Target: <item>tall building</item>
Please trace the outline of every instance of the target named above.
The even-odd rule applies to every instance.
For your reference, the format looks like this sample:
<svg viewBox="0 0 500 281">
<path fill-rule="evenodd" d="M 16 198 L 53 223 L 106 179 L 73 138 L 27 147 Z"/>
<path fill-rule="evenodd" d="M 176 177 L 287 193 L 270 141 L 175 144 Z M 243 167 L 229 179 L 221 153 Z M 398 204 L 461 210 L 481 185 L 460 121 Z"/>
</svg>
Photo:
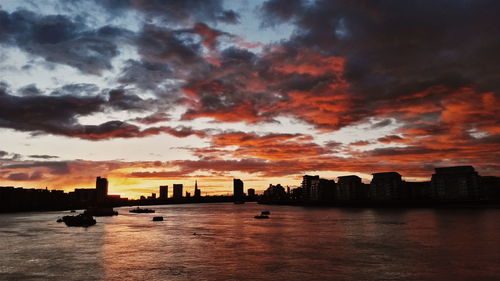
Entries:
<svg viewBox="0 0 500 281">
<path fill-rule="evenodd" d="M 408 199 L 409 197 L 409 193 L 405 185 L 403 184 L 402 177 L 399 173 L 395 172 L 383 172 L 381 173 L 376 173 L 372 174 L 373 178 L 370 184 L 370 195 L 371 199 L 378 200 L 385 200 Z"/>
<path fill-rule="evenodd" d="M 97 201 L 101 202 L 105 200 L 107 198 L 108 192 L 108 182 L 106 178 L 97 177 L 96 180 L 96 185 Z"/>
<path fill-rule="evenodd" d="M 433 192 L 434 198 L 444 200 L 464 200 L 479 199 L 481 198 L 480 185 L 480 178 L 478 174 L 472 166 L 457 166 L 451 167 L 435 168 L 435 174 L 432 175 L 431 184 Z"/>
<path fill-rule="evenodd" d="M 312 176 L 308 175 L 303 175 L 303 180 L 301 184 L 302 190 L 302 195 L 304 200 L 313 200 L 312 190 L 317 188 L 315 186 L 319 184 L 319 179 L 320 179 L 319 175 Z"/>
<path fill-rule="evenodd" d="M 173 198 L 181 198 L 183 197 L 182 193 L 183 195 L 183 184 L 173 184 Z"/>
<path fill-rule="evenodd" d="M 197 181 L 196 179 L 195 184 L 194 197 L 197 198 L 201 197 L 201 191 L 202 190 L 198 189 Z"/>
<path fill-rule="evenodd" d="M 238 179 L 233 179 L 233 195 L 234 199 L 236 199 L 240 200 L 244 199 L 245 194 L 244 193 L 244 184 L 242 180 Z"/>
<path fill-rule="evenodd" d="M 334 180 L 329 180 L 320 178 L 318 181 L 313 181 L 313 183 L 311 186 L 311 191 L 309 195 L 310 200 L 317 201 L 329 201 L 334 200 L 335 196 L 335 194 L 336 184 Z"/>
<path fill-rule="evenodd" d="M 159 199 L 166 200 L 164 199 L 168 199 L 168 186 L 166 185 L 164 186 L 160 186 L 159 189 Z"/>
<path fill-rule="evenodd" d="M 337 200 L 358 200 L 367 199 L 369 195 L 369 187 L 361 182 L 361 178 L 355 175 L 350 175 L 346 176 L 342 176 L 338 177 L 337 190 Z"/>
</svg>

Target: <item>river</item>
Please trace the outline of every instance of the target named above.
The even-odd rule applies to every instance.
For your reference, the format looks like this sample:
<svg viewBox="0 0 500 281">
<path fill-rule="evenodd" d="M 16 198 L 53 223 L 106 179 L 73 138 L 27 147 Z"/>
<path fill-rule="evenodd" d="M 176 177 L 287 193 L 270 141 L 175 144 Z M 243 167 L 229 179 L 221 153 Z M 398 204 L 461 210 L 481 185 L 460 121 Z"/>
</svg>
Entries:
<svg viewBox="0 0 500 281">
<path fill-rule="evenodd" d="M 88 228 L 68 227 L 55 221 L 70 212 L 48 212 L 0 214 L 0 280 L 263 280 L 500 280 L 500 209 L 473 210 L 393 209 L 351 209 L 286 206 L 268 206 L 249 203 L 242 205 L 220 203 L 153 206 L 156 214 L 134 214 L 127 211 L 131 208 L 118 208 L 120 215 L 113 217 L 98 217 L 96 225 Z M 265 209 L 271 212 L 270 219 L 257 220 L 252 217 Z M 164 222 L 152 222 L 152 216 L 164 216 Z"/>
</svg>

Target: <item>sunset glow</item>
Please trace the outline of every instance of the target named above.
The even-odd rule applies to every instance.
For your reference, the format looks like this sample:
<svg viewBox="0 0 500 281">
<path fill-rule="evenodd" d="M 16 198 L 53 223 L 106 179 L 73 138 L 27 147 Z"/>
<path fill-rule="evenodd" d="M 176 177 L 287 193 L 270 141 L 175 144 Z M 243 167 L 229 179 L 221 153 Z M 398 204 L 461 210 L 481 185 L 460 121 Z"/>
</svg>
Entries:
<svg viewBox="0 0 500 281">
<path fill-rule="evenodd" d="M 92 1 L 14 1 L 0 0 L 0 185 L 69 190 L 94 186 L 96 176 L 108 177 L 109 193 L 131 198 L 157 191 L 159 186 L 182 183 L 189 192 L 197 179 L 203 195 L 227 194 L 232 192 L 232 178 L 241 178 L 247 187 L 262 192 L 270 183 L 297 186 L 304 174 L 317 174 L 324 178 L 355 174 L 368 183 L 373 172 L 398 171 L 405 179 L 428 180 L 436 166 L 473 165 L 480 174 L 500 176 L 500 94 L 499 73 L 500 23 L 497 19 L 498 4 L 469 1 L 450 6 L 446 1 L 412 1 L 403 5 L 398 1 L 316 1 L 284 0 L 252 1 L 193 0 L 187 1 L 96 0 Z"/>
</svg>

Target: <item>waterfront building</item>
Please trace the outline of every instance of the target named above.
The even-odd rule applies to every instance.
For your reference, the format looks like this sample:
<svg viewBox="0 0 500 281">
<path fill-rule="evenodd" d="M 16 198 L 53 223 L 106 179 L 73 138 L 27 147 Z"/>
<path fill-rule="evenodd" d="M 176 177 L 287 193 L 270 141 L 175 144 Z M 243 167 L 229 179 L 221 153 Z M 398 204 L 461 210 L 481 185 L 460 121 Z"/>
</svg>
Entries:
<svg viewBox="0 0 500 281">
<path fill-rule="evenodd" d="M 255 196 L 255 189 L 251 188 L 250 187 L 247 191 L 248 195 L 249 198 L 253 199 Z"/>
<path fill-rule="evenodd" d="M 303 180 L 301 184 L 302 190 L 302 195 L 304 200 L 312 200 L 311 196 L 313 187 L 314 186 L 318 184 L 319 184 L 319 179 L 320 179 L 319 175 L 312 176 L 308 175 L 304 175 L 303 178 Z"/>
<path fill-rule="evenodd" d="M 164 200 L 168 199 L 168 185 L 164 185 L 166 186 L 160 186 L 159 189 L 159 199 Z"/>
<path fill-rule="evenodd" d="M 362 183 L 361 178 L 355 175 L 348 175 L 346 176 L 342 176 L 338 177 L 337 190 L 336 199 L 341 200 L 347 201 L 352 200 L 363 200 L 368 199 L 369 195 L 369 186 Z"/>
<path fill-rule="evenodd" d="M 234 199 L 238 200 L 242 200 L 244 197 L 245 196 L 244 191 L 244 184 L 242 180 L 240 179 L 233 179 L 233 195 Z"/>
<path fill-rule="evenodd" d="M 274 185 L 270 184 L 268 188 L 264 191 L 263 196 L 264 200 L 277 201 L 281 201 L 287 199 L 286 191 L 285 190 L 281 185 L 281 184 Z"/>
<path fill-rule="evenodd" d="M 97 201 L 100 202 L 105 201 L 107 197 L 108 193 L 108 180 L 105 178 L 97 177 L 96 179 L 96 183 Z"/>
<path fill-rule="evenodd" d="M 500 177 L 492 176 L 482 176 L 481 178 L 482 190 L 485 199 L 490 200 L 500 200 Z"/>
<path fill-rule="evenodd" d="M 73 190 L 75 191 L 69 193 L 70 197 L 79 202 L 87 204 L 91 203 L 95 203 L 96 200 L 98 195 L 98 189 L 84 188 L 77 188 Z"/>
<path fill-rule="evenodd" d="M 176 199 L 184 197 L 183 196 L 183 184 L 173 184 L 173 198 L 177 198 Z"/>
<path fill-rule="evenodd" d="M 480 185 L 480 177 L 472 166 L 456 166 L 450 167 L 435 168 L 435 174 L 432 175 L 431 184 L 434 198 L 441 200 L 468 200 L 479 199 L 481 198 Z"/>
<path fill-rule="evenodd" d="M 372 174 L 373 178 L 370 184 L 370 195 L 371 199 L 376 200 L 396 200 L 409 199 L 409 193 L 405 185 L 403 184 L 402 177 L 399 173 L 395 172 L 384 172 L 380 173 L 376 173 Z"/>
<path fill-rule="evenodd" d="M 420 182 L 408 182 L 404 181 L 403 183 L 406 188 L 408 191 L 410 199 L 415 200 L 430 200 L 432 197 L 432 192 L 431 185 L 430 181 Z"/>
<path fill-rule="evenodd" d="M 200 198 L 201 196 L 201 191 L 202 190 L 198 189 L 197 181 L 196 179 L 195 184 L 194 197 L 196 198 Z"/>
</svg>

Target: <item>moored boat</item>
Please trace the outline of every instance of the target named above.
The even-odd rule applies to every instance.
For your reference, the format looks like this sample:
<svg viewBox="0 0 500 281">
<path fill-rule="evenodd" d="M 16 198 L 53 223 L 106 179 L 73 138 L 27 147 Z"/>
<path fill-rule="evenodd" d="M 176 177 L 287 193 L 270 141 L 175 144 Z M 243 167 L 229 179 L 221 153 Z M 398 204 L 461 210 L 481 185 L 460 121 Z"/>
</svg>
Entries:
<svg viewBox="0 0 500 281">
<path fill-rule="evenodd" d="M 261 215 L 263 214 L 254 216 L 255 219 L 269 219 L 269 216 L 267 215 Z"/>
<path fill-rule="evenodd" d="M 91 226 L 96 224 L 96 220 L 91 216 L 86 214 L 78 214 L 80 215 L 72 216 L 63 216 L 62 221 L 68 226 L 79 226 L 86 227 Z"/>
</svg>

